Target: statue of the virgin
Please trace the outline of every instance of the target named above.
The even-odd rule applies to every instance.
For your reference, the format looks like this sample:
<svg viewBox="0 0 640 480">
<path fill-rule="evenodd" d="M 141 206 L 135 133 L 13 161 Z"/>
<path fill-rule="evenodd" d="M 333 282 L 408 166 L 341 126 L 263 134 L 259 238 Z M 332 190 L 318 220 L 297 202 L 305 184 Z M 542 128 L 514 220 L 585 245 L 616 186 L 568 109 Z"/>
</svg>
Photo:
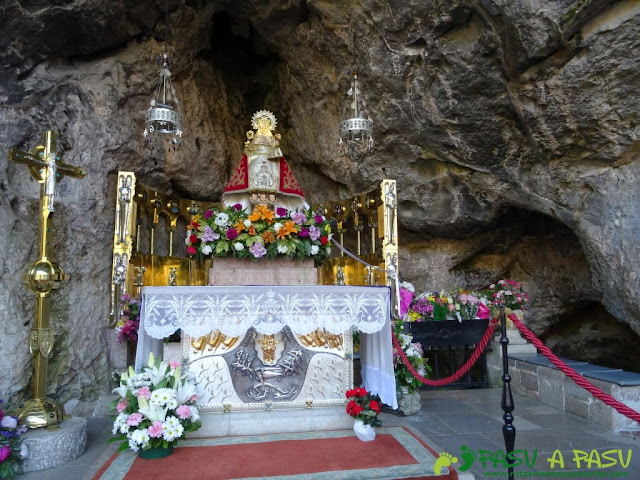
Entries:
<svg viewBox="0 0 640 480">
<path fill-rule="evenodd" d="M 309 208 L 304 196 L 279 147 L 280 134 L 272 135 L 278 123 L 274 114 L 266 110 L 260 110 L 253 115 L 251 124 L 254 129 L 247 132 L 247 140 L 245 144 L 244 155 L 222 194 L 222 202 L 227 206 L 239 204 L 250 213 L 255 205 L 266 205 L 272 209 L 280 207 L 290 210 Z"/>
</svg>

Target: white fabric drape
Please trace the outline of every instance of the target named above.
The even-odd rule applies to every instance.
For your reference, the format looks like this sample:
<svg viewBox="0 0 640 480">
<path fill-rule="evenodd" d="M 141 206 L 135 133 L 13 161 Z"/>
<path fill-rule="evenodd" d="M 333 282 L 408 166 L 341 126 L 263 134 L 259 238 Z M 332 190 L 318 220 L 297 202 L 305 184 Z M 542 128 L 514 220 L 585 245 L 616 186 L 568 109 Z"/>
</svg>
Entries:
<svg viewBox="0 0 640 480">
<path fill-rule="evenodd" d="M 230 337 L 241 336 L 251 327 L 264 334 L 275 334 L 287 326 L 296 334 L 304 335 L 323 328 L 334 334 L 342 334 L 353 326 L 363 333 L 365 346 L 360 354 L 363 368 L 364 387 L 380 396 L 383 402 L 396 408 L 395 378 L 393 373 L 390 316 L 390 288 L 377 286 L 350 286 L 283 285 L 279 286 L 217 286 L 195 287 L 144 287 L 142 293 L 142 304 L 139 335 L 135 366 L 138 372 L 146 362 L 151 351 L 156 356 L 162 356 L 163 339 L 180 329 L 191 337 L 199 337 L 217 330 Z"/>
<path fill-rule="evenodd" d="M 360 340 L 361 372 L 363 386 L 370 392 L 379 395 L 382 402 L 390 406 L 394 409 L 398 407 L 397 402 L 396 387 L 393 363 L 392 351 L 393 351 L 390 322 L 387 322 L 384 328 L 373 334 L 360 333 Z"/>
</svg>

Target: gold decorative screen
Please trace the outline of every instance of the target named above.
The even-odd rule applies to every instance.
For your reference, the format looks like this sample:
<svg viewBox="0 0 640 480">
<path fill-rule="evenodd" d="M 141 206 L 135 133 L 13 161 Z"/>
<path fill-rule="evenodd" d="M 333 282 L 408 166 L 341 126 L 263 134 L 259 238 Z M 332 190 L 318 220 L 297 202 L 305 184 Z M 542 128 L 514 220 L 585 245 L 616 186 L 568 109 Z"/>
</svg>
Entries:
<svg viewBox="0 0 640 480">
<path fill-rule="evenodd" d="M 125 293 L 138 297 L 143 286 L 184 285 L 207 285 L 212 260 L 196 261 L 188 259 L 185 249 L 185 231 L 193 216 L 213 207 L 223 208 L 221 203 L 202 202 L 165 195 L 140 185 L 134 173 L 122 171 L 118 173 L 113 250 L 110 325 L 114 326 L 121 313 L 121 297 Z M 314 206 L 314 211 L 320 212 L 332 221 L 335 240 L 365 262 L 381 269 L 397 271 L 398 261 L 396 181 L 384 179 L 378 188 L 370 193 L 334 202 L 325 203 Z M 384 271 L 368 267 L 345 254 L 334 244 L 331 259 L 318 269 L 319 284 L 371 285 L 391 284 Z"/>
</svg>

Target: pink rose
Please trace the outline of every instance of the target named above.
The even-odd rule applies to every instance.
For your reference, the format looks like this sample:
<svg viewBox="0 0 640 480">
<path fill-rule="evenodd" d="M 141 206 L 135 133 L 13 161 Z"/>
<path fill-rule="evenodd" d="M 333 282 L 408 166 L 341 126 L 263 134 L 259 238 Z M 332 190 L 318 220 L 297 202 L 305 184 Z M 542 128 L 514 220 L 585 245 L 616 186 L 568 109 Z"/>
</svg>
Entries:
<svg viewBox="0 0 640 480">
<path fill-rule="evenodd" d="M 191 412 L 190 408 L 186 405 L 180 405 L 176 410 L 176 414 L 178 415 L 180 419 L 186 419 L 190 417 L 191 416 Z"/>
<path fill-rule="evenodd" d="M 137 413 L 132 413 L 127 420 L 127 424 L 130 426 L 135 426 L 139 425 L 143 418 L 142 414 L 135 412 Z"/>
<path fill-rule="evenodd" d="M 205 211 L 204 213 L 204 217 L 205 219 L 209 219 L 213 214 L 213 211 L 209 209 L 210 210 Z"/>
<path fill-rule="evenodd" d="M 197 253 L 197 249 L 196 248 L 192 246 L 188 246 L 186 249 L 187 254 L 190 255 L 195 255 Z"/>
<path fill-rule="evenodd" d="M 180 362 L 171 360 L 170 362 L 169 360 L 169 365 L 171 369 L 175 369 L 179 367 L 180 366 Z"/>
<path fill-rule="evenodd" d="M 118 402 L 117 407 L 116 407 L 118 412 L 121 413 L 128 405 L 128 401 L 125 399 L 123 399 Z"/>
<path fill-rule="evenodd" d="M 151 392 L 148 386 L 143 386 L 136 391 L 136 397 L 141 398 L 139 397 L 143 397 L 148 400 L 151 396 Z"/>
<path fill-rule="evenodd" d="M 150 437 L 154 438 L 158 438 L 162 437 L 163 433 L 162 422 L 158 421 L 154 421 L 150 427 L 148 429 L 148 433 Z"/>
</svg>

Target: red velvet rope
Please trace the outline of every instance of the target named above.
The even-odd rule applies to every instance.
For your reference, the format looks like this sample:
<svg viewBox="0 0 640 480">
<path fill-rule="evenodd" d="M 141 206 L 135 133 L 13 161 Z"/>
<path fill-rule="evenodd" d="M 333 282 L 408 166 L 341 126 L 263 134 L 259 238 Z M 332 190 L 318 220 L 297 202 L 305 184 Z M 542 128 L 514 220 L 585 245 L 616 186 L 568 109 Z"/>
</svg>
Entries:
<svg viewBox="0 0 640 480">
<path fill-rule="evenodd" d="M 404 364 L 415 378 L 422 383 L 426 385 L 435 387 L 444 386 L 454 382 L 467 373 L 469 369 L 473 366 L 482 353 L 489 341 L 498 322 L 498 319 L 492 319 L 484 335 L 471 356 L 463 366 L 457 372 L 450 376 L 439 380 L 431 380 L 421 376 L 415 370 L 406 356 L 396 337 L 392 330 L 392 341 L 395 348 Z"/>
<path fill-rule="evenodd" d="M 611 395 L 607 394 L 595 386 L 578 374 L 575 370 L 568 366 L 555 355 L 526 327 L 521 322 L 513 312 L 508 317 L 527 339 L 559 369 L 568 376 L 578 385 L 586 390 L 594 396 L 613 408 L 621 414 L 640 423 L 640 413 L 621 403 L 614 399 Z"/>
</svg>

